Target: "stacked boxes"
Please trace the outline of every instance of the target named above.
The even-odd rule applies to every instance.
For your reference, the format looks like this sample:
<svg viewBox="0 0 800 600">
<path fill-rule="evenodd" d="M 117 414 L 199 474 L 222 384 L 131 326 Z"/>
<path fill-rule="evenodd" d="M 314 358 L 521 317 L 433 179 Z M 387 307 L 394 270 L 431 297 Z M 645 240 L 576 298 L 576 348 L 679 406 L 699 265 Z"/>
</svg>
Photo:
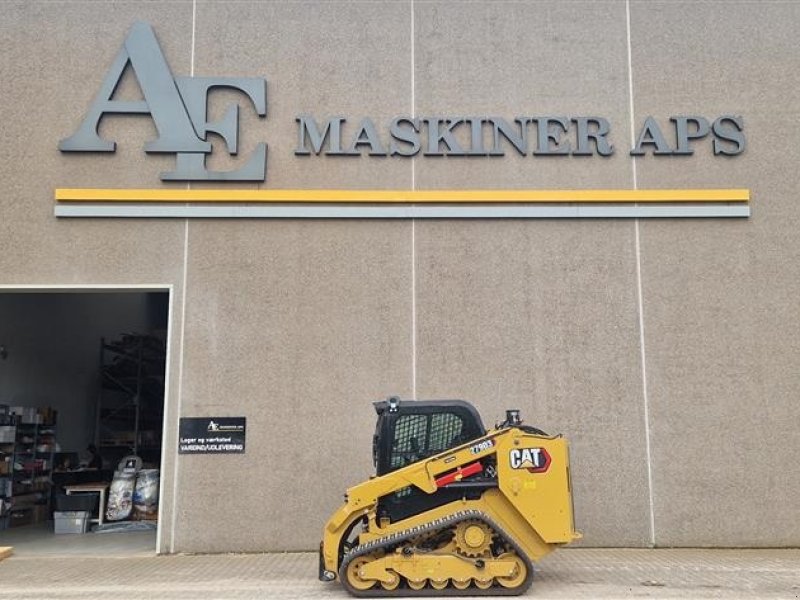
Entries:
<svg viewBox="0 0 800 600">
<path fill-rule="evenodd" d="M 15 442 L 16 432 L 16 428 L 13 424 L 13 418 L 8 415 L 8 408 L 4 405 L 0 405 L 0 444 L 8 446 L 0 449 L 0 475 L 6 475 L 12 473 L 12 465 L 13 445 Z M 0 490 L 0 495 L 2 495 L 2 490 Z"/>
<path fill-rule="evenodd" d="M 9 410 L 12 415 L 16 415 L 20 423 L 31 424 L 42 422 L 42 418 L 35 407 L 12 406 Z"/>
</svg>

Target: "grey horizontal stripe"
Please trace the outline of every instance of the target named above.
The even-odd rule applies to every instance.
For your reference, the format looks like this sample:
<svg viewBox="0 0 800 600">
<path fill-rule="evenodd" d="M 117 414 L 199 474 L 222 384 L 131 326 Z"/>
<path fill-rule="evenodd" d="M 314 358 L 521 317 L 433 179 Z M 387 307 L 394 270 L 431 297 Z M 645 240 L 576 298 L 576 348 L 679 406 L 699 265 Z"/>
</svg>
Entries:
<svg viewBox="0 0 800 600">
<path fill-rule="evenodd" d="M 633 205 L 629 204 L 511 205 L 318 205 L 206 205 L 168 204 L 104 204 L 100 203 L 82 204 L 69 204 L 55 205 L 55 217 L 135 218 L 314 218 L 369 219 L 446 218 L 450 219 L 469 218 L 521 218 L 528 219 L 551 218 L 703 218 L 750 217 L 750 204 L 655 204 Z"/>
</svg>

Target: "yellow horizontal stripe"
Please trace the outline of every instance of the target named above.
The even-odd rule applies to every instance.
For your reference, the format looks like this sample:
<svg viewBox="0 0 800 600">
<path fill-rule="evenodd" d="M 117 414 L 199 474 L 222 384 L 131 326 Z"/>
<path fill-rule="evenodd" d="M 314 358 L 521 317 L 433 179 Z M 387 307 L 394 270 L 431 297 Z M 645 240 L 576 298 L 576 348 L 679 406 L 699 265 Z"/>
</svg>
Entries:
<svg viewBox="0 0 800 600">
<path fill-rule="evenodd" d="M 264 189 L 258 190 L 228 189 L 124 189 L 60 188 L 55 190 L 55 199 L 60 202 L 149 202 L 172 203 L 194 202 L 201 203 L 333 203 L 342 204 L 365 203 L 429 203 L 444 204 L 473 203 L 496 204 L 519 203 L 631 203 L 734 202 L 749 202 L 750 195 L 749 189 L 652 189 L 640 190 L 618 189 L 574 190 L 515 190 L 511 189 L 481 190 L 351 190 L 329 189 Z"/>
</svg>

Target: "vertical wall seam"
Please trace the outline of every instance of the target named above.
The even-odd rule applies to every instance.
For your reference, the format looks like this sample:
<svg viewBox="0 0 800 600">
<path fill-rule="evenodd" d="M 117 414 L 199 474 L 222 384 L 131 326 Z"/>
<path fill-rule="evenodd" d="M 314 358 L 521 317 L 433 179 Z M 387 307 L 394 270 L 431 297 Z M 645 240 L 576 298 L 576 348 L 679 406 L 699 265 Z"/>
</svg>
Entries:
<svg viewBox="0 0 800 600">
<path fill-rule="evenodd" d="M 412 301 L 412 317 L 411 321 L 412 333 L 412 398 L 417 398 L 417 339 L 416 274 L 416 219 L 411 218 L 411 273 L 412 283 L 411 287 Z M 414 16 L 415 10 L 414 0 L 411 0 L 410 4 L 411 66 L 411 116 L 415 118 L 415 22 Z M 415 157 L 411 158 L 411 189 L 416 190 L 415 171 Z"/>
<path fill-rule="evenodd" d="M 651 441 L 649 400 L 647 376 L 645 338 L 641 253 L 640 221 L 637 217 L 634 222 L 637 308 L 642 386 L 643 410 L 648 487 L 650 538 L 650 545 L 654 547 L 656 543 Z M 629 110 L 630 118 L 631 148 L 635 143 L 634 90 L 633 85 L 630 0 L 626 0 L 627 65 L 628 69 Z M 632 179 L 633 189 L 638 189 L 637 164 L 636 157 L 632 156 Z"/>
<path fill-rule="evenodd" d="M 182 412 L 183 376 L 184 370 L 184 348 L 186 324 L 186 307 L 188 272 L 189 224 L 189 218 L 185 218 L 184 227 L 183 259 L 181 312 L 181 326 L 178 347 L 179 352 L 177 401 L 174 413 L 178 422 Z M 170 553 L 175 553 L 175 535 L 178 505 L 178 477 L 180 457 L 176 455 L 173 471 L 172 494 L 173 499 L 170 530 Z M 195 63 L 196 23 L 196 0 L 192 0 L 191 40 L 190 53 L 190 77 L 194 77 Z M 191 189 L 191 184 L 187 182 L 187 189 Z"/>
</svg>

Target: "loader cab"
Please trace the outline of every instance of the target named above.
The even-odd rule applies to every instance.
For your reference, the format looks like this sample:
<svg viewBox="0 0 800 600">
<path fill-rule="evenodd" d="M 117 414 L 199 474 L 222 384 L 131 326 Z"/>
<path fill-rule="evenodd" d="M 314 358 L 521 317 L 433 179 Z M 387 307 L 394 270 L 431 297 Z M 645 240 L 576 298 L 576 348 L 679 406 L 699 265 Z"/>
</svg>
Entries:
<svg viewBox="0 0 800 600">
<path fill-rule="evenodd" d="M 471 404 L 462 400 L 405 401 L 392 397 L 385 401 L 375 402 L 374 406 L 378 416 L 373 443 L 373 457 L 378 477 L 410 464 L 482 436 L 486 433 L 479 414 Z"/>
</svg>

